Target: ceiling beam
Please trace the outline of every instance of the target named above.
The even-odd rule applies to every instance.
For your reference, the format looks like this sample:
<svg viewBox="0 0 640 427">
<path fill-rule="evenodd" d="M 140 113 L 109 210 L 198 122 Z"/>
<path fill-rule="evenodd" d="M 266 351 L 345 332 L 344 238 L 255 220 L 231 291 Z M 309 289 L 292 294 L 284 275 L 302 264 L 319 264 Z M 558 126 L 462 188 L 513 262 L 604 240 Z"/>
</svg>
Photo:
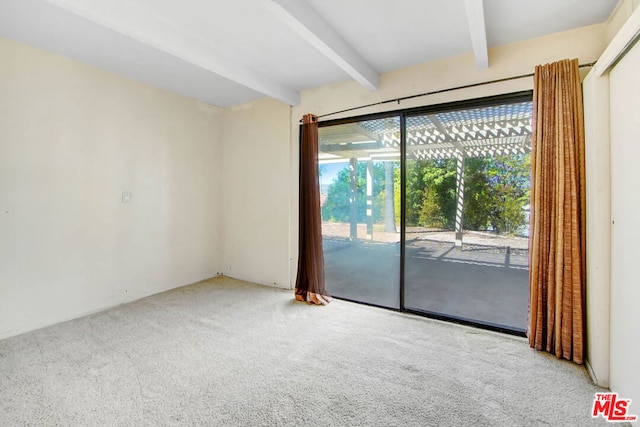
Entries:
<svg viewBox="0 0 640 427">
<path fill-rule="evenodd" d="M 476 66 L 481 69 L 489 67 L 488 53 L 483 4 L 483 0 L 465 0 L 465 5 L 469 30 L 475 58 Z"/>
<path fill-rule="evenodd" d="M 379 75 L 351 46 L 347 44 L 333 28 L 304 0 L 265 0 L 269 10 L 295 32 L 363 86 L 370 90 L 377 90 L 379 86 Z"/>
<path fill-rule="evenodd" d="M 144 28 L 124 24 L 92 11 L 89 6 L 81 7 L 74 3 L 63 0 L 44 0 L 44 1 L 84 19 L 88 20 L 142 43 L 194 65 L 214 74 L 290 105 L 298 105 L 300 101 L 300 92 L 293 89 L 239 62 L 228 57 L 221 52 L 210 48 L 202 41 L 188 35 L 176 27 L 167 27 L 167 23 L 154 18 L 153 14 L 146 14 L 147 20 Z"/>
<path fill-rule="evenodd" d="M 197 55 L 190 56 L 179 53 L 177 50 L 173 52 L 167 50 L 168 53 L 199 66 L 204 69 L 236 83 L 293 106 L 300 104 L 300 92 L 290 88 L 244 65 L 225 57 L 220 53 L 215 56 L 211 55 L 205 58 Z"/>
<path fill-rule="evenodd" d="M 439 132 L 444 135 L 444 138 L 445 142 L 451 142 L 453 139 L 450 134 L 450 131 L 445 128 L 443 124 L 439 121 L 435 114 L 432 114 L 428 116 L 429 119 L 434 125 Z"/>
</svg>

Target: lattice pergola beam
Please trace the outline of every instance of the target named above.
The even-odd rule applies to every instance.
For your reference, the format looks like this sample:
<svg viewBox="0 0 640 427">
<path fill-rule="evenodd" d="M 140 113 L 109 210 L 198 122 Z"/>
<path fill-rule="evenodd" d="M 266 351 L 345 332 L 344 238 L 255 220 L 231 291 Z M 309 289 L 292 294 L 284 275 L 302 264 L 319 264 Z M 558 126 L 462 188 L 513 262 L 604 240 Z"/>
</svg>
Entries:
<svg viewBox="0 0 640 427">
<path fill-rule="evenodd" d="M 379 149 L 384 147 L 380 142 L 355 143 L 328 144 L 322 144 L 318 147 L 320 152 L 333 153 L 339 153 L 345 151 L 369 151 Z"/>
<path fill-rule="evenodd" d="M 479 157 L 503 154 L 517 154 L 530 152 L 531 129 L 531 101 L 513 104 L 497 105 L 465 110 L 456 110 L 406 117 L 407 155 L 411 158 L 452 158 L 458 151 L 467 156 Z M 321 150 L 345 158 L 355 157 L 360 158 L 392 158 L 391 149 L 399 153 L 400 143 L 399 117 L 385 118 L 333 126 L 326 129 L 324 139 L 321 133 Z"/>
<path fill-rule="evenodd" d="M 435 127 L 440 133 L 443 137 L 443 141 L 446 142 L 452 140 L 452 139 L 449 134 L 449 132 L 441 122 L 440 122 L 435 114 L 432 114 L 428 116 L 429 119 Z"/>
<path fill-rule="evenodd" d="M 428 146 L 421 145 L 407 146 L 407 155 L 412 156 L 418 159 L 442 159 L 455 157 L 457 152 L 463 152 L 466 157 L 488 157 L 497 155 L 520 154 L 526 154 L 531 152 L 531 148 L 530 144 L 531 136 L 524 137 L 512 138 L 506 141 L 493 139 L 485 140 L 478 140 L 469 142 L 460 148 L 452 143 L 446 143 L 432 144 Z"/>
<path fill-rule="evenodd" d="M 444 159 L 454 157 L 457 152 L 464 152 L 466 157 L 486 157 L 498 155 L 519 154 L 531 153 L 530 141 L 531 135 L 524 137 L 513 137 L 502 139 L 488 139 L 468 141 L 463 144 L 455 141 L 443 143 L 437 143 L 426 145 L 407 145 L 407 154 L 408 158 L 427 159 Z M 391 146 L 383 142 L 324 144 L 320 146 L 320 151 L 324 153 L 337 154 L 347 158 L 360 158 L 371 157 L 388 160 L 394 158 L 394 154 L 387 151 L 379 151 L 384 148 L 398 148 L 399 140 L 396 145 Z"/>
<path fill-rule="evenodd" d="M 483 150 L 465 150 L 465 157 L 491 157 L 501 155 L 514 155 L 531 153 L 529 148 L 529 150 L 523 147 L 516 147 L 518 146 L 510 147 L 506 146 L 504 147 L 499 147 Z M 455 149 L 452 148 L 448 149 L 429 149 L 417 150 L 411 153 L 411 156 L 419 160 L 433 160 L 454 158 L 459 151 Z"/>
<path fill-rule="evenodd" d="M 532 131 L 530 125 L 523 125 L 516 127 L 511 127 L 476 130 L 468 130 L 456 129 L 456 132 L 451 131 L 447 134 L 435 133 L 424 131 L 409 130 L 407 133 L 407 145 L 420 145 L 447 142 L 450 141 L 463 142 L 481 139 L 504 138 L 531 135 Z"/>
</svg>

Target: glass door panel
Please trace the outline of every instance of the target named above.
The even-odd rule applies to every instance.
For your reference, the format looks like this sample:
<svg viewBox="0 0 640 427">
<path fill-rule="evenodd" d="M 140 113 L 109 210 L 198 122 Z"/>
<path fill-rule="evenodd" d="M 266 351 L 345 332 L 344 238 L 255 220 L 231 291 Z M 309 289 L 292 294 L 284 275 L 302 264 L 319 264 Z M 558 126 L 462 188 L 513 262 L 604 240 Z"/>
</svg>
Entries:
<svg viewBox="0 0 640 427">
<path fill-rule="evenodd" d="M 408 309 L 519 331 L 525 331 L 528 306 L 528 210 L 529 198 L 532 102 L 518 102 L 507 104 L 410 116 L 406 116 L 405 222 L 404 307 Z"/>
<path fill-rule="evenodd" d="M 396 309 L 400 308 L 400 290 L 399 286 L 400 254 L 400 116 L 319 127 L 319 171 L 326 286 L 330 294 L 337 297 Z"/>
</svg>

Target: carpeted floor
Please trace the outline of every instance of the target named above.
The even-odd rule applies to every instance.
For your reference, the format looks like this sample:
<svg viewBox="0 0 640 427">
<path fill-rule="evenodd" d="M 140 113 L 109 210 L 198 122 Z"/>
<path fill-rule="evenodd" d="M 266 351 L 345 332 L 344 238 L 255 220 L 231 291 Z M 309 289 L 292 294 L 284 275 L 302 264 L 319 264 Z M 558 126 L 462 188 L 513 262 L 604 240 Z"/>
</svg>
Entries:
<svg viewBox="0 0 640 427">
<path fill-rule="evenodd" d="M 607 424 L 602 418 L 594 420 L 589 416 L 595 392 L 602 390 L 591 384 L 585 369 L 530 349 L 524 339 L 340 301 L 321 308 L 293 302 L 293 293 L 221 277 L 157 295 L 94 315 L 0 341 L 0 426 L 44 425 L 94 426 L 209 425 L 278 426 L 347 426 L 552 425 L 575 426 Z"/>
</svg>

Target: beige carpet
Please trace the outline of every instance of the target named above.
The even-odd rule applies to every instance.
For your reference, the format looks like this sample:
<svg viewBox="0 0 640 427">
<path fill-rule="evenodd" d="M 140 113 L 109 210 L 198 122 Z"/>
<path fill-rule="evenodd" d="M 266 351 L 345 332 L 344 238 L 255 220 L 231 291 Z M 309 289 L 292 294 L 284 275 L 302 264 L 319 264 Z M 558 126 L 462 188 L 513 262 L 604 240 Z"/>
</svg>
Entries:
<svg viewBox="0 0 640 427">
<path fill-rule="evenodd" d="M 321 308 L 293 302 L 293 292 L 254 285 L 222 277 L 167 292 L 91 316 L 0 341 L 0 426 L 44 425 L 94 426 L 209 425 L 278 426 L 332 425 L 345 426 L 548 425 L 581 426 L 606 423 L 602 419 L 594 420 L 589 416 L 594 393 L 601 390 L 592 385 L 584 369 L 530 349 L 523 339 L 340 301 Z"/>
</svg>

